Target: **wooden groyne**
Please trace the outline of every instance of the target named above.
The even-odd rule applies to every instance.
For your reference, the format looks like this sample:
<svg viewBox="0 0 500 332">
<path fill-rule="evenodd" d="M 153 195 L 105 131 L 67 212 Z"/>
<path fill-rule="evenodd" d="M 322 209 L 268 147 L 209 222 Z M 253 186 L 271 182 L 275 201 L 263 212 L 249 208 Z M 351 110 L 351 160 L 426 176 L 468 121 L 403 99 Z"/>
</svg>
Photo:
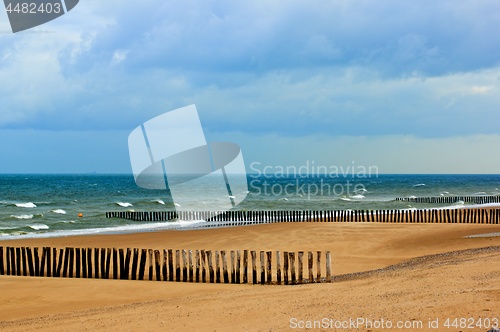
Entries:
<svg viewBox="0 0 500 332">
<path fill-rule="evenodd" d="M 416 203 L 423 203 L 446 204 L 451 204 L 459 202 L 481 204 L 496 203 L 500 203 L 500 196 L 494 195 L 478 195 L 476 196 L 450 196 L 416 197 L 400 197 L 396 198 L 396 201 L 402 201 Z"/>
<path fill-rule="evenodd" d="M 500 209 L 485 209 L 459 208 L 455 209 L 433 209 L 355 210 L 334 210 L 320 211 L 312 210 L 290 211 L 286 210 L 274 211 L 221 211 L 217 212 L 211 211 L 178 211 L 176 217 L 184 221 L 202 220 L 208 221 L 192 227 L 200 228 L 221 227 L 282 222 L 365 222 L 420 223 L 456 223 L 479 224 L 499 224 L 500 218 Z M 149 212 L 107 212 L 106 218 L 122 218 L 141 221 L 167 221 L 176 219 L 162 219 L 163 213 Z"/>
<path fill-rule="evenodd" d="M 309 283 L 332 282 L 332 277 L 330 252 L 313 251 L 305 252 L 238 250 L 191 250 L 120 248 L 60 248 L 0 247 L 0 275 L 41 277 L 140 280 L 201 283 L 263 284 L 291 285 Z"/>
</svg>

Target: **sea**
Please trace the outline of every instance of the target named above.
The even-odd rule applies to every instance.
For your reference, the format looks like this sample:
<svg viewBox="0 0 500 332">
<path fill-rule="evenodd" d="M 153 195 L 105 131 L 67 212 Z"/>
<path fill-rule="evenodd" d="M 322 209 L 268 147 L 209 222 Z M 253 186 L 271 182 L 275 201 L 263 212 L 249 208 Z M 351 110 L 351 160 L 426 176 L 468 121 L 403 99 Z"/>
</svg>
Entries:
<svg viewBox="0 0 500 332">
<path fill-rule="evenodd" d="M 117 211 L 172 211 L 181 208 L 172 198 L 168 190 L 159 189 L 151 190 L 138 187 L 132 174 L 0 174 L 0 240 L 23 238 L 50 237 L 107 233 L 122 233 L 151 231 L 173 228 L 191 228 L 197 223 L 204 223 L 204 220 L 192 221 L 176 220 L 161 222 L 134 221 L 115 218 L 106 218 L 106 212 Z M 231 193 L 242 201 L 232 209 L 237 210 L 340 210 L 344 209 L 359 210 L 433 208 L 459 208 L 470 207 L 475 204 L 459 201 L 449 204 L 410 203 L 396 200 L 396 197 L 500 195 L 500 175 L 397 175 L 381 174 L 360 176 L 353 174 L 335 175 L 301 174 L 293 176 L 262 174 L 248 174 L 246 178 L 247 190 Z M 188 192 L 190 205 L 187 210 L 203 211 L 217 209 L 217 206 L 208 206 L 204 199 L 213 186 L 221 184 L 208 176 L 204 186 L 190 188 Z"/>
</svg>

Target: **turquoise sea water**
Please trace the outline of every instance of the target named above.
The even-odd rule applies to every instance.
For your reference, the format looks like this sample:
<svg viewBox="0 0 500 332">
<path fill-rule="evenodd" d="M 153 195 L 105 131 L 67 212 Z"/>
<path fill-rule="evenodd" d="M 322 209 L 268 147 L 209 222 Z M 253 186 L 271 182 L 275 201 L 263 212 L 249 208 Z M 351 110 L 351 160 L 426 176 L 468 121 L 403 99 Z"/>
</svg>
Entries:
<svg viewBox="0 0 500 332">
<path fill-rule="evenodd" d="M 155 211 L 176 210 L 173 202 L 166 190 L 148 190 L 137 187 L 132 175 L 70 174 L 66 175 L 58 174 L 50 175 L 17 174 L 13 175 L 0 175 L 0 239 L 19 237 L 58 236 L 110 232 L 125 232 L 151 230 L 182 226 L 191 224 L 183 221 L 159 222 L 140 222 L 117 219 L 105 219 L 105 213 L 109 211 Z M 445 204 L 414 204 L 410 205 L 406 202 L 395 201 L 395 197 L 431 196 L 500 195 L 500 175 L 376 175 L 371 177 L 303 175 L 294 177 L 262 175 L 247 175 L 248 192 L 237 192 L 232 195 L 246 195 L 246 199 L 235 209 L 258 210 L 331 210 L 348 209 L 359 210 L 425 208 L 435 207 L 444 208 Z M 213 207 L 207 207 L 202 199 L 203 195 L 202 189 L 193 187 L 189 189 L 190 204 L 189 209 L 198 210 L 213 210 Z M 452 205 L 457 208 L 465 206 L 462 201 Z M 207 185 L 204 190 L 210 190 L 210 177 Z M 84 217 L 77 217 L 80 212 Z"/>
</svg>

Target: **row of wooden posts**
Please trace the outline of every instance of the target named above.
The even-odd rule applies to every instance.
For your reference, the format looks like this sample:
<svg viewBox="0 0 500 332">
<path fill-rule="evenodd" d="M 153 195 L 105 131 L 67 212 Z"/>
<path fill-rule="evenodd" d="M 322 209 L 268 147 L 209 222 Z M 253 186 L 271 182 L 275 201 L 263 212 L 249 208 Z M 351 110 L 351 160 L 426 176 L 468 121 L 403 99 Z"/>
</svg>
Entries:
<svg viewBox="0 0 500 332">
<path fill-rule="evenodd" d="M 261 223 L 290 222 L 386 222 L 409 223 L 468 223 L 491 224 L 499 224 L 500 218 L 500 209 L 472 209 L 459 208 L 455 209 L 416 209 L 394 210 L 340 210 L 318 211 L 313 210 L 293 211 L 284 210 L 278 211 L 180 211 L 178 216 L 180 220 L 206 220 L 207 222 L 195 227 L 203 227 L 234 226 L 239 225 Z M 112 218 L 121 218 L 133 220 L 152 221 L 164 221 L 173 220 L 172 215 L 165 214 L 165 212 L 108 212 L 105 217 Z M 163 220 L 163 216 L 170 217 Z"/>
<path fill-rule="evenodd" d="M 237 250 L 190 250 L 122 248 L 60 248 L 0 247 L 0 275 L 47 277 L 87 278 L 164 281 L 178 282 L 252 284 L 274 284 L 291 285 L 307 283 L 331 282 L 331 256 L 328 250 L 323 256 L 321 251 L 296 252 Z M 228 267 L 228 255 L 230 264 Z"/>
<path fill-rule="evenodd" d="M 449 204 L 456 203 L 461 201 L 465 203 L 485 204 L 492 203 L 500 203 L 500 195 L 478 195 L 476 196 L 447 196 L 425 197 L 413 197 L 415 196 L 407 197 L 400 197 L 396 198 L 396 201 L 403 201 L 415 203 L 421 203 L 444 204 Z"/>
</svg>

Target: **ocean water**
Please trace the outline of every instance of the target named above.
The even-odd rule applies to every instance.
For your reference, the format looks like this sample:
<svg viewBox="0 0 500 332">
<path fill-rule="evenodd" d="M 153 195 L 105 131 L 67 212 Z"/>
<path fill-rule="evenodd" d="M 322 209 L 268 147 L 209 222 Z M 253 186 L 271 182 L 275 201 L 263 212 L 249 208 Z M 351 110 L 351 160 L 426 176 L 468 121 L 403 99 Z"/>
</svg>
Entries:
<svg viewBox="0 0 500 332">
<path fill-rule="evenodd" d="M 194 223 L 180 220 L 165 222 L 143 222 L 104 218 L 107 211 L 172 211 L 177 208 L 166 190 L 148 190 L 137 187 L 131 174 L 55 174 L 51 175 L 19 174 L 0 175 L 0 240 L 24 237 L 38 237 L 121 232 L 146 231 L 176 227 L 189 227 Z M 441 196 L 500 195 L 500 175 L 419 175 L 331 176 L 325 175 L 271 176 L 267 174 L 251 175 L 247 175 L 248 191 L 231 193 L 236 196 L 242 195 L 247 197 L 234 209 L 259 210 L 335 210 L 346 209 L 361 210 L 427 208 L 448 208 L 450 204 L 412 204 L 395 200 L 396 197 L 423 196 Z M 207 194 L 201 190 L 211 190 L 211 178 L 207 177 L 205 188 L 193 187 L 188 192 L 190 205 L 181 207 L 188 210 L 217 210 L 218 206 L 207 206 L 203 199 Z M 458 208 L 470 205 L 458 201 L 450 207 Z"/>
</svg>

